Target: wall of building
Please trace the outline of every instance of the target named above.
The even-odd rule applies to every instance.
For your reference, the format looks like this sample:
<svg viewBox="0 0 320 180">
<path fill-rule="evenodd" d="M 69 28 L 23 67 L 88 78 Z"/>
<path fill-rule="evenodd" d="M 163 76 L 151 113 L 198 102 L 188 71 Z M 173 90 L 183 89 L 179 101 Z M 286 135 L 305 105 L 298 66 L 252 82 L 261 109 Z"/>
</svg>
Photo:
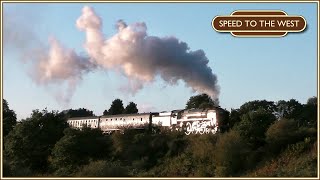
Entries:
<svg viewBox="0 0 320 180">
<path fill-rule="evenodd" d="M 78 118 L 80 119 L 72 118 L 67 121 L 67 122 L 71 127 L 76 128 L 82 128 L 86 123 L 87 127 L 95 128 L 98 128 L 99 124 L 99 119 L 98 117 L 94 118 L 91 117 L 87 118 Z"/>
<path fill-rule="evenodd" d="M 113 130 L 121 128 L 130 127 L 140 127 L 149 124 L 149 114 L 133 114 L 128 115 L 124 114 L 125 115 L 106 116 L 104 116 L 100 117 L 100 128 L 105 131 L 108 130 Z"/>
</svg>

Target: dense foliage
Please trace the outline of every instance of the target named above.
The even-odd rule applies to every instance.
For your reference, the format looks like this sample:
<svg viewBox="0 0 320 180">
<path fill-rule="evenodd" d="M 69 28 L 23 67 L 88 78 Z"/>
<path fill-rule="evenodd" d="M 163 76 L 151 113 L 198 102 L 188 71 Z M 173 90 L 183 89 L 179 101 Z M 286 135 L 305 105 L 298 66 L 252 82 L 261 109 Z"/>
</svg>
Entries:
<svg viewBox="0 0 320 180">
<path fill-rule="evenodd" d="M 12 129 L 13 129 L 16 124 L 16 118 L 17 120 L 15 112 L 9 108 L 8 102 L 4 99 L 3 100 L 3 136 L 7 136 Z"/>
<path fill-rule="evenodd" d="M 88 110 L 88 109 L 83 108 L 80 108 L 76 109 L 69 109 L 62 112 L 65 113 L 68 118 L 79 117 L 85 117 L 94 116 L 93 111 Z"/>
<path fill-rule="evenodd" d="M 202 109 L 207 108 L 212 108 L 216 106 L 215 102 L 214 101 L 211 97 L 206 94 L 199 94 L 201 95 L 191 96 L 186 105 L 186 109 L 198 108 Z"/>
<path fill-rule="evenodd" d="M 123 103 L 121 99 L 115 99 L 112 103 L 109 109 L 104 111 L 103 114 L 104 115 L 109 115 L 126 114 L 131 114 L 138 113 L 138 111 L 137 104 L 133 102 L 129 102 L 129 104 L 124 109 Z"/>
<path fill-rule="evenodd" d="M 294 177 L 298 176 L 303 177 L 317 176 L 317 97 L 312 97 L 304 105 L 295 100 L 273 102 L 264 100 L 257 100 L 244 103 L 239 109 L 233 109 L 229 112 L 225 110 L 218 114 L 219 125 L 223 127 L 217 134 L 191 135 L 187 136 L 182 132 L 156 127 L 150 130 L 135 130 L 129 129 L 109 135 L 105 134 L 98 129 L 92 129 L 85 127 L 80 130 L 68 128 L 66 121 L 66 113 L 53 112 L 34 110 L 30 117 L 17 123 L 4 138 L 3 176 L 56 176 L 117 177 L 135 176 L 142 177 L 233 177 L 243 176 L 250 177 L 257 176 L 262 177 L 271 176 Z M 187 102 L 187 107 L 197 108 L 206 107 L 211 100 L 204 97 L 202 104 L 198 97 L 193 97 Z M 129 103 L 128 108 L 119 108 L 130 113 L 128 109 L 136 111 L 133 104 Z M 109 112 L 115 112 L 111 108 Z M 122 101 L 117 102 L 121 105 Z"/>
</svg>

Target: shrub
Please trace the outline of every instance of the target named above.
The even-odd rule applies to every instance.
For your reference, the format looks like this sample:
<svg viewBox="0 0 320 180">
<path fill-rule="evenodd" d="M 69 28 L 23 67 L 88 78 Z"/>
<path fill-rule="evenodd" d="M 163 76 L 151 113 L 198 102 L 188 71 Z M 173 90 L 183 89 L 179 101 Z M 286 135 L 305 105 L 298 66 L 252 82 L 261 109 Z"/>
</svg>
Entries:
<svg viewBox="0 0 320 180">
<path fill-rule="evenodd" d="M 217 142 L 216 145 L 214 153 L 216 158 L 216 164 L 217 168 L 215 170 L 215 175 L 218 176 L 234 176 L 245 164 L 245 162 L 249 152 L 248 146 L 247 144 L 240 135 L 240 133 L 234 130 L 232 130 L 227 133 L 223 134 L 219 137 Z"/>
<path fill-rule="evenodd" d="M 128 169 L 125 167 L 121 166 L 121 163 L 119 162 L 111 162 L 100 160 L 99 161 L 95 161 L 91 162 L 87 165 L 86 165 L 79 169 L 79 171 L 74 174 L 74 176 L 87 177 L 124 177 L 128 176 Z"/>
<path fill-rule="evenodd" d="M 291 119 L 280 119 L 274 123 L 270 126 L 266 133 L 266 140 L 268 144 L 268 150 L 274 153 L 278 153 L 290 144 L 293 144 L 300 141 L 303 141 L 305 138 L 316 137 L 316 129 L 312 128 L 301 127 L 299 128 L 297 123 L 295 120 Z M 314 141 L 314 138 L 312 138 L 312 141 Z"/>
</svg>

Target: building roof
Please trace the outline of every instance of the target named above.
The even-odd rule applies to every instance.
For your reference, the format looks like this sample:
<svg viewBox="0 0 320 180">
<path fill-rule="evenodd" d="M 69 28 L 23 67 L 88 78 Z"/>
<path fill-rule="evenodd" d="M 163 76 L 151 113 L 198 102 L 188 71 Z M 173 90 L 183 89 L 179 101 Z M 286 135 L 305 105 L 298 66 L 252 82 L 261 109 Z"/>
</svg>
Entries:
<svg viewBox="0 0 320 180">
<path fill-rule="evenodd" d="M 122 117 L 127 116 L 125 117 L 130 116 L 144 116 L 152 114 L 153 113 L 138 113 L 134 114 L 124 114 L 110 115 L 104 115 L 99 117 L 104 118 L 118 117 Z"/>
<path fill-rule="evenodd" d="M 97 119 L 100 117 L 98 116 L 89 116 L 87 117 L 76 117 L 68 118 L 68 120 L 76 120 L 89 119 Z"/>
</svg>

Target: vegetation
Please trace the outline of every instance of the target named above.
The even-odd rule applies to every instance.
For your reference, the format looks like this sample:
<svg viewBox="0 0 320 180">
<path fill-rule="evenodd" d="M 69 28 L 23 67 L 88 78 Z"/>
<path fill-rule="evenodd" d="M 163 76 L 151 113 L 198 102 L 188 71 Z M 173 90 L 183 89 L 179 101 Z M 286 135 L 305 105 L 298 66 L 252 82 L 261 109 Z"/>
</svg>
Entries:
<svg viewBox="0 0 320 180">
<path fill-rule="evenodd" d="M 133 114 L 138 113 L 137 103 L 136 105 L 134 102 L 130 102 L 126 107 L 124 110 L 124 114 Z"/>
<path fill-rule="evenodd" d="M 68 118 L 79 117 L 87 117 L 94 116 L 93 111 L 91 111 L 87 109 L 83 108 L 78 108 L 80 109 L 74 109 L 76 110 L 70 109 L 63 111 L 63 113 L 65 113 Z"/>
<path fill-rule="evenodd" d="M 110 110 L 105 110 L 103 113 L 103 115 L 109 115 L 126 114 L 131 114 L 138 113 L 137 103 L 131 102 L 124 108 L 123 103 L 121 99 L 115 99 L 112 103 L 109 109 Z"/>
<path fill-rule="evenodd" d="M 14 111 L 10 109 L 8 104 L 6 100 L 4 98 L 3 100 L 3 136 L 7 136 L 12 129 L 13 129 L 16 124 L 16 115 Z"/>
<path fill-rule="evenodd" d="M 39 176 L 74 176 L 97 177 L 183 177 L 309 177 L 317 177 L 317 97 L 312 97 L 304 105 L 293 99 L 288 101 L 283 100 L 276 102 L 261 100 L 251 101 L 245 103 L 237 109 L 233 109 L 229 112 L 225 110 L 218 115 L 220 130 L 217 134 L 192 135 L 186 136 L 183 132 L 170 130 L 159 127 L 151 127 L 158 130 L 140 131 L 125 128 L 122 132 L 115 132 L 110 135 L 103 134 L 102 130 L 85 127 L 81 129 L 69 129 L 66 119 L 72 116 L 76 117 L 78 113 L 69 110 L 61 112 L 42 110 L 34 110 L 29 118 L 16 122 L 14 111 L 9 109 L 7 101 L 3 101 L 3 120 L 4 130 L 8 133 L 4 136 L 3 163 L 3 173 L 4 177 Z M 217 108 L 209 97 L 205 95 L 190 97 L 186 108 Z M 137 113 L 136 103 L 131 102 L 124 109 L 121 99 L 116 99 L 108 110 L 108 114 L 123 113 Z M 89 116 L 93 115 L 91 110 L 79 109 L 79 114 L 83 113 Z"/>
<path fill-rule="evenodd" d="M 201 95 L 191 96 L 186 105 L 186 109 L 198 108 L 202 109 L 207 108 L 212 108 L 216 106 L 215 102 L 214 101 L 211 97 L 206 94 L 199 94 Z"/>
</svg>

